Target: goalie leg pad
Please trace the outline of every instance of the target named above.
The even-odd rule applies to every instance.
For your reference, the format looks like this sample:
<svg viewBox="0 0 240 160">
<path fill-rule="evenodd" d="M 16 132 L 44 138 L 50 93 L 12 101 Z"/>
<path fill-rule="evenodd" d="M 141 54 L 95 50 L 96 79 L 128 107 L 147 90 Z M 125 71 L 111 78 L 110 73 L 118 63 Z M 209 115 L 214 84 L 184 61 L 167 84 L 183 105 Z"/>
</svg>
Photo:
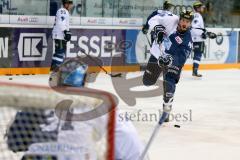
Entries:
<svg viewBox="0 0 240 160">
<path fill-rule="evenodd" d="M 150 86 L 155 84 L 162 71 L 162 70 L 158 65 L 157 59 L 152 55 L 151 56 L 148 62 L 147 67 L 144 73 L 143 78 L 143 84 L 146 86 Z"/>
</svg>

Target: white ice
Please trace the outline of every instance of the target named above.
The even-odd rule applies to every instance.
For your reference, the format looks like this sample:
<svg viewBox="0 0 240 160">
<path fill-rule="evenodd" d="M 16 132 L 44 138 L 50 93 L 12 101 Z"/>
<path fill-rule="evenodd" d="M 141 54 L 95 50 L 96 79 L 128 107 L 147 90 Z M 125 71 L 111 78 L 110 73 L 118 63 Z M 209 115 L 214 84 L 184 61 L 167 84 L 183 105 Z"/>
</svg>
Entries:
<svg viewBox="0 0 240 160">
<path fill-rule="evenodd" d="M 192 78 L 190 71 L 184 71 L 176 92 L 173 107 L 173 113 L 181 115 L 186 114 L 189 118 L 184 122 L 176 118 L 173 122 L 166 124 L 160 129 L 158 134 L 149 151 L 149 156 L 151 160 L 225 160 L 236 160 L 240 159 L 240 70 L 231 69 L 231 70 L 200 71 L 205 76 L 201 79 Z M 158 110 L 162 108 L 162 96 L 150 98 L 138 98 L 136 106 L 130 107 L 120 100 L 119 109 L 120 107 L 122 113 L 128 112 L 137 115 L 137 113 L 140 109 L 142 114 L 148 115 L 152 113 L 158 114 Z M 0 81 L 17 82 L 22 83 L 48 85 L 48 75 L 38 75 L 34 76 L 13 76 L 11 81 L 8 76 L 0 76 Z M 154 126 L 156 125 L 157 121 L 148 121 L 148 122 L 139 120 L 133 122 L 139 133 L 144 143 L 147 143 Z M 105 74 L 101 73 L 97 78 L 96 82 L 88 85 L 91 87 L 111 92 L 117 95 L 112 85 L 111 79 Z M 134 73 L 128 73 L 128 77 L 134 77 L 143 74 L 139 72 Z M 176 128 L 172 126 L 176 124 L 181 125 L 181 128 Z M 143 90 L 147 87 L 140 87 L 135 89 Z M 191 114 L 191 121 L 190 118 L 190 112 Z"/>
</svg>

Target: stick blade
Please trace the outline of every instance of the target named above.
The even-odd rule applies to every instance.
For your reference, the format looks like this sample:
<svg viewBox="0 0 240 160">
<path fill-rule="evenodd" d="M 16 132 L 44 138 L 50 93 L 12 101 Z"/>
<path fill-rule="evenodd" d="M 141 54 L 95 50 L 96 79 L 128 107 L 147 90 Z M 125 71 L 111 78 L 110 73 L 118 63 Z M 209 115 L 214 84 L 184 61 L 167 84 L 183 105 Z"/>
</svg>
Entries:
<svg viewBox="0 0 240 160">
<path fill-rule="evenodd" d="M 120 73 L 116 73 L 118 74 L 110 74 L 112 78 L 113 77 L 122 77 L 122 74 Z"/>
</svg>

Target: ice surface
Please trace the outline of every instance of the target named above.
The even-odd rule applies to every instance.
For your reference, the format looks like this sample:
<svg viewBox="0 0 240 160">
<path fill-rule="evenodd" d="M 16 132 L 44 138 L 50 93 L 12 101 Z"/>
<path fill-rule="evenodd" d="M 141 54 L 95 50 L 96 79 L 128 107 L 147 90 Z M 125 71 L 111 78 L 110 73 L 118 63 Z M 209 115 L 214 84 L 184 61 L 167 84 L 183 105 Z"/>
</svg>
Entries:
<svg viewBox="0 0 240 160">
<path fill-rule="evenodd" d="M 188 119 L 175 118 L 174 121 L 164 125 L 161 129 L 149 151 L 149 156 L 151 160 L 204 160 L 235 160 L 240 159 L 240 70 L 231 70 L 200 71 L 204 74 L 202 79 L 197 79 L 192 77 L 190 71 L 185 71 L 182 73 L 182 77 L 178 85 L 173 106 L 173 111 L 174 115 L 185 115 Z M 135 106 L 129 106 L 121 100 L 119 106 L 120 110 L 124 115 L 127 111 L 130 114 L 135 115 L 139 112 L 141 112 L 142 116 L 139 121 L 134 120 L 134 124 L 145 144 L 157 122 L 153 121 L 142 121 L 143 114 L 147 115 L 154 114 L 158 115 L 159 109 L 162 109 L 162 96 L 157 97 L 147 98 L 138 98 Z M 38 75 L 34 76 L 12 76 L 13 80 L 9 80 L 9 77 L 5 76 L 0 76 L 0 81 L 17 82 L 22 83 L 48 85 L 48 75 Z M 97 78 L 96 82 L 89 84 L 89 87 L 109 91 L 116 94 L 111 81 L 110 77 L 103 73 L 101 73 Z M 132 73 L 128 73 L 128 78 L 139 76 L 143 73 L 137 72 Z M 134 90 L 144 90 L 145 87 L 135 87 Z M 179 124 L 182 128 L 174 128 L 173 124 Z"/>
</svg>

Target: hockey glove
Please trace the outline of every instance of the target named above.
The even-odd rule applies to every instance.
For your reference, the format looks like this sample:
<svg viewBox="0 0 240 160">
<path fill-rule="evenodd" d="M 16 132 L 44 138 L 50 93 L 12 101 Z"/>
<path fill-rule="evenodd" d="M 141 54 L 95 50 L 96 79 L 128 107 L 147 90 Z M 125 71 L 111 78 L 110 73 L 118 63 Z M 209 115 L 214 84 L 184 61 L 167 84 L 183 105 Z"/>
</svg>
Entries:
<svg viewBox="0 0 240 160">
<path fill-rule="evenodd" d="M 159 67 L 168 67 L 172 65 L 173 59 L 171 55 L 169 54 L 165 54 L 161 56 L 160 56 L 158 60 L 158 63 Z"/>
<path fill-rule="evenodd" d="M 215 33 L 211 32 L 207 32 L 208 37 L 211 39 L 215 39 L 217 36 Z"/>
<path fill-rule="evenodd" d="M 64 33 L 64 38 L 67 42 L 71 40 L 71 35 L 72 35 L 70 31 L 65 30 Z"/>
<path fill-rule="evenodd" d="M 203 39 L 207 39 L 207 35 L 205 31 L 204 34 L 203 32 L 201 36 Z"/>
<path fill-rule="evenodd" d="M 161 25 L 156 25 L 154 28 L 154 34 L 153 32 L 154 36 L 154 37 L 158 44 L 161 44 L 163 40 L 164 33 L 165 29 L 165 27 Z"/>
<path fill-rule="evenodd" d="M 143 25 L 142 30 L 143 34 L 147 34 L 148 32 L 148 26 L 147 25 Z"/>
</svg>

